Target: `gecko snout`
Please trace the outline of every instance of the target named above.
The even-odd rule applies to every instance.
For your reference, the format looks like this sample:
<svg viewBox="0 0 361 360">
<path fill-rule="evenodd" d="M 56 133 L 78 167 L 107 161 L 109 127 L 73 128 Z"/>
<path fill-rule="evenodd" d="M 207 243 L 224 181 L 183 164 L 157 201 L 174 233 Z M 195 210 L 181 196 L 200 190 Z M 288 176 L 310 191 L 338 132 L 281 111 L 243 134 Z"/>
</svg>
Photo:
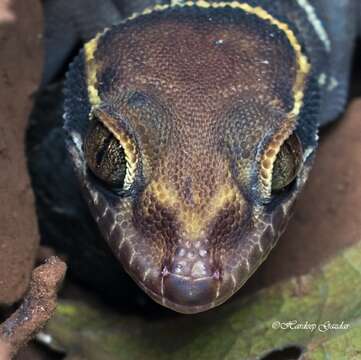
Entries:
<svg viewBox="0 0 361 360">
<path fill-rule="evenodd" d="M 186 242 L 186 246 L 179 246 L 176 250 L 168 267 L 165 267 L 163 271 L 163 295 L 167 300 L 178 304 L 185 307 L 190 306 L 203 306 L 212 302 L 216 298 L 219 279 L 219 272 L 214 263 L 213 257 L 203 244 L 203 247 L 199 242 L 195 242 L 192 247 L 190 242 Z"/>
</svg>

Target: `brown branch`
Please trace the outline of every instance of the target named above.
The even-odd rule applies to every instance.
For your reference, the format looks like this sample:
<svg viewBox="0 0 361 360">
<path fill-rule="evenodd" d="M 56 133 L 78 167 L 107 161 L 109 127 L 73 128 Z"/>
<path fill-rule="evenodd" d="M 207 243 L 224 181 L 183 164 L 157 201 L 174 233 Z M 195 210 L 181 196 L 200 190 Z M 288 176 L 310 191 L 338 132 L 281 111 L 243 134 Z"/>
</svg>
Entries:
<svg viewBox="0 0 361 360">
<path fill-rule="evenodd" d="M 0 360 L 4 360 L 11 359 L 21 347 L 27 343 L 46 323 L 52 315 L 56 307 L 57 296 L 57 292 L 66 272 L 66 264 L 55 256 L 50 258 L 42 265 L 38 267 L 33 271 L 30 285 L 30 289 L 17 311 L 4 322 L 0 326 Z"/>
</svg>

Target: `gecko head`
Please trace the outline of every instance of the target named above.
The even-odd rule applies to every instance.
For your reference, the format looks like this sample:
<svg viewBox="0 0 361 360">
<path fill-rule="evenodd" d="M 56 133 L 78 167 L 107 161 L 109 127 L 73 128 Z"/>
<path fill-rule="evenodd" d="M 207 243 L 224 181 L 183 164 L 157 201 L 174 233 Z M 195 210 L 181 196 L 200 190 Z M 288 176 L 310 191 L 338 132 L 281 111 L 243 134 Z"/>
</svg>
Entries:
<svg viewBox="0 0 361 360">
<path fill-rule="evenodd" d="M 308 86 L 309 64 L 292 30 L 259 8 L 208 7 L 191 5 L 168 8 L 164 7 L 134 18 L 107 31 L 90 41 L 72 65 L 67 78 L 65 97 L 65 128 L 68 134 L 67 146 L 91 211 L 105 239 L 126 271 L 154 300 L 178 312 L 193 313 L 207 310 L 224 302 L 241 287 L 267 256 L 285 227 L 293 202 L 307 177 L 315 144 L 316 128 L 312 125 L 316 98 L 303 96 Z"/>
</svg>

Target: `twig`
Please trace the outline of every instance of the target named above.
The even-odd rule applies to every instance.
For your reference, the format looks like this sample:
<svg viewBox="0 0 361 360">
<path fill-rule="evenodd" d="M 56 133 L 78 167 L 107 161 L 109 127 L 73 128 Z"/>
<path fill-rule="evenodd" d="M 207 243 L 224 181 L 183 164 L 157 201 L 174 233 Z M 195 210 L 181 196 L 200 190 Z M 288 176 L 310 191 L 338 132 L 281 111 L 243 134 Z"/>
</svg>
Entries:
<svg viewBox="0 0 361 360">
<path fill-rule="evenodd" d="M 66 264 L 55 256 L 50 258 L 42 265 L 36 268 L 33 272 L 29 290 L 22 303 L 15 313 L 8 318 L 5 322 L 0 325 L 0 360 L 7 360 L 12 358 L 22 346 L 26 344 L 46 323 L 52 315 L 56 307 L 57 292 L 66 272 Z"/>
</svg>

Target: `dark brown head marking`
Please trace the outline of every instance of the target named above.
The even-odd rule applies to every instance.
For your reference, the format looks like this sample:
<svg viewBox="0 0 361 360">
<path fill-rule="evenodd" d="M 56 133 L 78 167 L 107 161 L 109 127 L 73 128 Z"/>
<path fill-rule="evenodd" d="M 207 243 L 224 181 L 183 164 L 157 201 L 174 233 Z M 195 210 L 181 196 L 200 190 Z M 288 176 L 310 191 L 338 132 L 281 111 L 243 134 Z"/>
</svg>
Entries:
<svg viewBox="0 0 361 360">
<path fill-rule="evenodd" d="M 277 207 L 272 201 L 270 192 L 271 182 L 264 169 L 270 169 L 283 143 L 294 131 L 303 100 L 303 92 L 309 68 L 307 60 L 296 37 L 288 25 L 274 18 L 264 10 L 240 3 L 211 3 L 200 1 L 172 7 L 158 7 L 107 31 L 85 46 L 86 73 L 91 114 L 98 114 L 98 120 L 103 123 L 124 148 L 126 139 L 135 152 L 132 182 L 129 192 L 118 196 L 106 187 L 100 188 L 88 174 L 82 154 L 83 131 L 76 131 L 69 114 L 67 127 L 72 139 L 70 149 L 82 183 L 92 201 L 92 210 L 106 239 L 126 270 L 153 299 L 179 312 L 192 313 L 206 310 L 223 302 L 238 290 L 268 254 L 284 226 L 296 191 L 304 181 L 309 167 L 304 166 L 292 189 L 276 199 Z"/>
</svg>

